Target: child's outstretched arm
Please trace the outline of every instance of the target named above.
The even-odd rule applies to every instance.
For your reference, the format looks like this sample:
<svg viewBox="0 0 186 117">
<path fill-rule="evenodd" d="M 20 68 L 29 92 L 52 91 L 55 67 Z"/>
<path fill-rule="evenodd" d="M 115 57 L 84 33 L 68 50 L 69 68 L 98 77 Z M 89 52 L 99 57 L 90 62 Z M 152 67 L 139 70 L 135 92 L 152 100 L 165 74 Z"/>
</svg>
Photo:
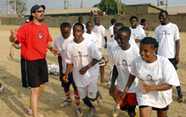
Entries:
<svg viewBox="0 0 186 117">
<path fill-rule="evenodd" d="M 86 73 L 86 71 L 97 63 L 99 62 L 99 60 L 93 59 L 91 63 L 90 63 L 84 67 L 82 67 L 79 71 L 80 74 L 82 75 Z"/>
</svg>

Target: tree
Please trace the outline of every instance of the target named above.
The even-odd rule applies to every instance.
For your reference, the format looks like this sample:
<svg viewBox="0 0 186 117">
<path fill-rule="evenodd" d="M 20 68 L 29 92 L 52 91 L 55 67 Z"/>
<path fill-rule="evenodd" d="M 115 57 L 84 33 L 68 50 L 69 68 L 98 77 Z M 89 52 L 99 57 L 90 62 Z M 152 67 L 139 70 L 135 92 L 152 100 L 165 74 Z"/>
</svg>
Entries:
<svg viewBox="0 0 186 117">
<path fill-rule="evenodd" d="M 9 3 L 12 9 L 15 9 L 18 16 L 21 17 L 27 9 L 26 6 L 27 1 L 25 0 L 10 0 Z M 15 4 L 15 2 L 16 2 L 16 3 Z"/>
<path fill-rule="evenodd" d="M 98 4 L 98 8 L 103 11 L 106 11 L 107 14 L 111 14 L 114 15 L 112 14 L 117 14 L 118 10 L 117 4 L 116 0 L 100 0 L 102 1 Z M 121 4 L 121 14 L 124 14 L 125 12 L 126 5 L 122 3 Z"/>
</svg>

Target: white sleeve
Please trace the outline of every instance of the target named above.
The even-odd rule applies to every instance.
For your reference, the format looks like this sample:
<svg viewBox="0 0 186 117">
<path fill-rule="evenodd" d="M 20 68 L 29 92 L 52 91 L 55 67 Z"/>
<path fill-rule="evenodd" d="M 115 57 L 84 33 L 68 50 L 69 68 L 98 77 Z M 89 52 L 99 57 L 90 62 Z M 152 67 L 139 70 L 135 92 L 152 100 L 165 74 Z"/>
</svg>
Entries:
<svg viewBox="0 0 186 117">
<path fill-rule="evenodd" d="M 110 37 L 112 34 L 113 36 L 113 30 L 111 25 L 109 28 Z"/>
<path fill-rule="evenodd" d="M 112 51 L 113 52 L 112 50 L 110 53 L 109 60 L 111 64 L 111 66 L 114 66 L 113 55 Z"/>
<path fill-rule="evenodd" d="M 102 34 L 104 38 L 106 35 L 106 31 L 104 27 L 102 28 L 103 32 L 102 33 L 104 34 Z"/>
<path fill-rule="evenodd" d="M 90 45 L 90 54 L 92 59 L 100 60 L 102 57 L 95 44 L 92 42 Z"/>
<path fill-rule="evenodd" d="M 72 55 L 69 49 L 69 46 L 66 47 L 65 56 L 65 62 L 68 63 L 72 64 L 73 63 L 72 60 Z M 68 47 L 68 48 L 67 49 L 67 47 Z"/>
<path fill-rule="evenodd" d="M 142 38 L 141 40 L 145 38 L 146 36 L 144 29 L 140 28 L 141 32 Z"/>
<path fill-rule="evenodd" d="M 57 47 L 57 41 L 56 43 L 57 38 L 57 36 L 54 40 L 54 48 L 58 50 L 59 51 Z"/>
<path fill-rule="evenodd" d="M 153 39 L 154 37 L 158 43 L 159 42 L 158 37 L 158 35 L 156 29 L 155 30 L 153 35 Z"/>
<path fill-rule="evenodd" d="M 177 73 L 174 67 L 170 61 L 166 58 L 165 57 L 165 61 L 163 61 L 162 67 L 163 65 L 162 72 L 163 72 L 162 75 L 163 73 L 164 82 L 170 85 L 175 86 L 180 86 L 180 84 Z"/>
<path fill-rule="evenodd" d="M 109 41 L 107 41 L 107 54 L 110 54 L 111 48 Z"/>
<path fill-rule="evenodd" d="M 133 58 L 132 63 L 131 74 L 135 76 L 137 76 L 136 63 Z"/>
<path fill-rule="evenodd" d="M 175 25 L 175 29 L 174 40 L 176 41 L 180 39 L 178 27 Z"/>
</svg>

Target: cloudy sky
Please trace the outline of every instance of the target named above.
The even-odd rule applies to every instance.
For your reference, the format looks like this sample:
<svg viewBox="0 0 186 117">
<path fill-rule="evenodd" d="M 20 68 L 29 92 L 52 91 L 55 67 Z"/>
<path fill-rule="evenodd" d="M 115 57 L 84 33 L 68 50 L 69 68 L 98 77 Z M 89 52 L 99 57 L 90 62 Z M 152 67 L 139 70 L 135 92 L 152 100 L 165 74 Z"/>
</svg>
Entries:
<svg viewBox="0 0 186 117">
<path fill-rule="evenodd" d="M 46 6 L 47 10 L 57 10 L 64 9 L 64 0 L 27 0 L 27 7 L 29 10 L 25 12 L 28 13 L 29 13 L 30 8 L 35 4 L 44 4 Z M 120 0 L 124 3 L 128 5 L 131 4 L 137 4 L 150 3 L 156 5 L 158 0 L 157 0 Z M 168 7 L 175 7 L 182 6 L 186 6 L 186 0 L 168 0 Z M 83 7 L 91 7 L 95 4 L 99 3 L 102 0 L 84 0 Z M 80 8 L 81 2 L 81 0 L 69 0 L 69 7 L 72 8 Z M 3 15 L 7 14 L 7 6 L 6 1 L 8 0 L 0 0 L 0 10 L 1 10 Z M 159 6 L 162 7 L 166 7 L 164 6 Z M 159 0 L 159 1 L 163 1 L 161 0 Z M 167 1 L 165 0 L 164 0 L 165 2 Z"/>
</svg>

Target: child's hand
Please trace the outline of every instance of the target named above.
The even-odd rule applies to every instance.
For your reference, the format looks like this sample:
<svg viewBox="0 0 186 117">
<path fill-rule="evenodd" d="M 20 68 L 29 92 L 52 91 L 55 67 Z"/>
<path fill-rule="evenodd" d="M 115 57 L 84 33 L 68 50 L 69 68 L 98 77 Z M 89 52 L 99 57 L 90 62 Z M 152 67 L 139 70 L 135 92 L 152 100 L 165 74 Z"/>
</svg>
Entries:
<svg viewBox="0 0 186 117">
<path fill-rule="evenodd" d="M 88 68 L 87 66 L 83 67 L 79 70 L 79 72 L 82 76 L 83 75 L 87 72 Z"/>
<path fill-rule="evenodd" d="M 14 30 L 11 29 L 10 32 L 11 30 L 11 34 L 12 38 L 16 38 L 17 32 L 18 31 L 17 28 Z"/>
<path fill-rule="evenodd" d="M 69 82 L 68 77 L 69 76 L 65 74 L 63 77 L 63 81 L 64 83 L 68 83 Z"/>
<path fill-rule="evenodd" d="M 125 98 L 126 95 L 127 94 L 123 92 L 118 96 L 117 101 L 118 104 L 122 104 L 122 99 Z"/>
<path fill-rule="evenodd" d="M 151 91 L 151 87 L 149 85 L 145 84 L 141 84 L 140 87 L 141 85 L 141 92 L 142 90 L 143 94 L 146 94 L 150 92 Z"/>
</svg>

